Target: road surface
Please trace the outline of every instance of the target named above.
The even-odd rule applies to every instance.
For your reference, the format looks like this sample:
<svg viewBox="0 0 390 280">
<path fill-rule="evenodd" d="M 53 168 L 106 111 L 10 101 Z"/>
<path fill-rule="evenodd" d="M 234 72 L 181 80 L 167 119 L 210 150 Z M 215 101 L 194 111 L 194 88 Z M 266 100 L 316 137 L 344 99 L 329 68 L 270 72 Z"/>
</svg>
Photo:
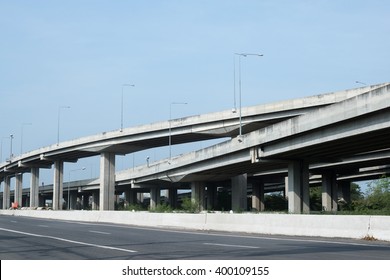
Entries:
<svg viewBox="0 0 390 280">
<path fill-rule="evenodd" d="M 268 260 L 337 260 L 341 259 L 352 260 L 390 260 L 390 242 L 341 239 L 276 236 L 214 232 L 191 231 L 178 229 L 144 228 L 135 226 L 101 223 L 92 223 L 52 220 L 0 215 L 0 259 L 5 260 L 137 260 L 169 260 L 173 259 L 188 260 L 255 260 L 259 259 Z"/>
</svg>

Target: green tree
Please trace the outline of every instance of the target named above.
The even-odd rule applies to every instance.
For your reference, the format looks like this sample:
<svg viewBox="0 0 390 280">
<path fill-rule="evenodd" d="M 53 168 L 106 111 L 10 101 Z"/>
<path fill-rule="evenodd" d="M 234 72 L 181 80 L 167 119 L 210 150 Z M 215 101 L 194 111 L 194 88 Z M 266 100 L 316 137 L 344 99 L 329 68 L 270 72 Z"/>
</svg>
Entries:
<svg viewBox="0 0 390 280">
<path fill-rule="evenodd" d="M 390 211 L 390 178 L 388 177 L 383 177 L 383 178 L 370 182 L 368 186 L 367 198 L 366 199 L 366 204 L 369 209 Z"/>
<path fill-rule="evenodd" d="M 362 200 L 364 199 L 364 195 L 362 191 L 361 192 L 361 188 L 358 184 L 354 183 L 351 183 L 351 191 L 350 195 L 351 201 L 357 201 Z"/>
<path fill-rule="evenodd" d="M 188 197 L 184 197 L 182 200 L 182 204 L 181 205 L 182 209 L 186 212 L 195 213 L 199 212 L 199 203 L 195 201 Z"/>
<path fill-rule="evenodd" d="M 310 210 L 313 211 L 322 211 L 322 196 L 321 187 L 313 187 L 309 189 L 310 201 Z"/>
</svg>

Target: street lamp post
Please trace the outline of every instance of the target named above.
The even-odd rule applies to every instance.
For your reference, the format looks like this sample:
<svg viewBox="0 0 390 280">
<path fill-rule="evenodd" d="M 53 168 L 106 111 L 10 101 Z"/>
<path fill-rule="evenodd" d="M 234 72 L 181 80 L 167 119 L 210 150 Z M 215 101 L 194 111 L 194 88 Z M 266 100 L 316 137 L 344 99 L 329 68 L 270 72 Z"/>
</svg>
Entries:
<svg viewBox="0 0 390 280">
<path fill-rule="evenodd" d="M 70 184 L 71 172 L 80 171 L 80 170 L 84 170 L 87 168 L 83 167 L 82 168 L 70 170 L 69 172 L 68 181 L 68 189 L 67 187 L 68 191 L 67 190 L 68 194 L 68 204 L 67 202 L 68 206 L 67 209 L 70 210 Z"/>
<path fill-rule="evenodd" d="M 60 137 L 60 115 L 61 109 L 70 109 L 70 106 L 59 106 L 58 109 L 58 118 L 57 122 L 58 120 L 57 125 L 57 146 L 59 145 Z"/>
<path fill-rule="evenodd" d="M 22 123 L 21 128 L 21 150 L 20 154 L 24 153 L 23 152 L 23 142 L 24 126 L 27 125 L 32 125 L 32 123 Z"/>
<path fill-rule="evenodd" d="M 263 55 L 264 54 L 248 53 L 235 53 L 239 58 L 239 136 L 241 139 L 242 133 L 242 106 L 241 99 L 242 101 L 241 94 L 241 57 L 253 56 L 257 56 L 262 57 Z"/>
<path fill-rule="evenodd" d="M 13 139 L 14 137 L 12 133 L 10 136 L 10 156 L 9 160 L 12 161 L 13 155 L 12 147 L 13 141 Z"/>
<path fill-rule="evenodd" d="M 171 128 L 172 112 L 172 105 L 186 105 L 189 103 L 181 102 L 172 102 L 170 103 L 170 107 L 169 124 L 169 162 L 171 162 L 172 155 L 171 144 L 172 146 Z"/>
<path fill-rule="evenodd" d="M 234 106 L 232 110 L 233 113 L 236 113 L 237 112 L 236 97 L 236 54 L 234 54 L 233 59 L 234 57 L 233 77 L 233 81 L 234 81 L 233 86 L 234 92 L 233 90 L 234 96 Z"/>
<path fill-rule="evenodd" d="M 135 85 L 133 84 L 123 84 L 122 87 L 121 102 L 121 125 L 120 132 L 124 131 L 123 130 L 123 106 L 124 92 L 123 88 L 127 86 L 130 87 L 135 87 Z"/>
</svg>

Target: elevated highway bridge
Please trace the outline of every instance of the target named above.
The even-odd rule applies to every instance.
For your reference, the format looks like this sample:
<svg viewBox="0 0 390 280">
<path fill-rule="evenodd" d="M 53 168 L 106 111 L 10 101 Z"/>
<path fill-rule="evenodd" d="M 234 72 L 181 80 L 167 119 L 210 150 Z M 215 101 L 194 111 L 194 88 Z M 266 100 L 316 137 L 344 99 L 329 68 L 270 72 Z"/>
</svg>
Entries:
<svg viewBox="0 0 390 280">
<path fill-rule="evenodd" d="M 54 166 L 53 209 L 62 209 L 61 202 L 64 196 L 63 163 L 68 161 L 74 162 L 81 158 L 100 155 L 100 179 L 88 183 L 90 189 L 98 187 L 99 199 L 95 198 L 96 208 L 103 210 L 114 210 L 115 188 L 127 187 L 129 191 L 146 186 L 151 190 L 152 201 L 158 202 L 159 187 L 175 183 L 187 183 L 191 186 L 193 197 L 201 202 L 208 182 L 227 181 L 232 182 L 232 207 L 239 209 L 247 209 L 246 200 L 248 178 L 257 184 L 254 188 L 252 184 L 254 202 L 252 208 L 260 209 L 263 186 L 270 174 L 288 174 L 289 211 L 299 213 L 308 211 L 308 185 L 310 173 L 321 173 L 324 191 L 323 199 L 324 209 L 333 210 L 337 201 L 336 179 L 346 173 L 353 177 L 359 175 L 359 168 L 388 164 L 389 134 L 389 83 L 263 105 L 242 108 L 242 135 L 238 135 L 240 123 L 237 112 L 227 111 L 188 117 L 114 131 L 59 143 L 11 158 L 6 162 L 0 164 L 0 180 L 4 181 L 3 208 L 10 207 L 10 178 L 15 176 L 16 180 L 14 195 L 14 201 L 22 201 L 21 178 L 20 174 L 31 172 L 30 197 L 30 206 L 39 206 L 39 169 Z M 115 174 L 115 155 L 130 153 L 150 148 L 219 138 L 228 138 L 225 142 L 197 151 L 132 170 L 125 170 Z"/>
</svg>

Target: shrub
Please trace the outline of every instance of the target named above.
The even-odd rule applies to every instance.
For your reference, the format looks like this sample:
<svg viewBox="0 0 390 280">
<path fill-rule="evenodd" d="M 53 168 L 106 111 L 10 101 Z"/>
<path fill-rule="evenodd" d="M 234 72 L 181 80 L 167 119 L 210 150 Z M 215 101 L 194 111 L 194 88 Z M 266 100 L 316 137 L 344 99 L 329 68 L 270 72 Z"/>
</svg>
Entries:
<svg viewBox="0 0 390 280">
<path fill-rule="evenodd" d="M 182 209 L 186 212 L 195 213 L 199 212 L 199 203 L 195 201 L 194 201 L 190 198 L 185 197 L 182 201 Z"/>
</svg>

